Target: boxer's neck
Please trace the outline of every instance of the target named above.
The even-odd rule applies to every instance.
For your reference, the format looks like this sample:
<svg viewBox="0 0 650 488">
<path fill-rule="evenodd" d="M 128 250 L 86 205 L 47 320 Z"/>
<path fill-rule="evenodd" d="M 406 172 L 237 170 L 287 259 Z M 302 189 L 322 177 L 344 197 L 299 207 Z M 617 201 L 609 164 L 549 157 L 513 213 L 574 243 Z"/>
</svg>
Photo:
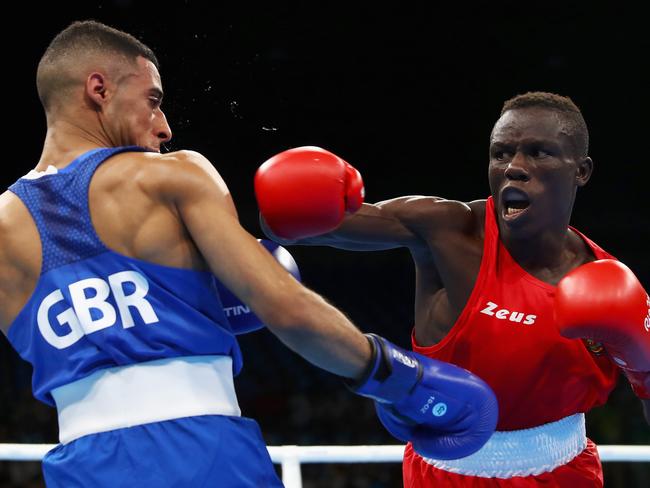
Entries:
<svg viewBox="0 0 650 488">
<path fill-rule="evenodd" d="M 65 120 L 60 120 L 49 126 L 46 136 L 41 156 L 35 170 L 42 171 L 51 165 L 59 169 L 63 168 L 80 155 L 92 149 L 100 147 L 110 147 L 111 143 L 106 139 L 101 132 L 95 131 L 76 122 Z"/>
</svg>

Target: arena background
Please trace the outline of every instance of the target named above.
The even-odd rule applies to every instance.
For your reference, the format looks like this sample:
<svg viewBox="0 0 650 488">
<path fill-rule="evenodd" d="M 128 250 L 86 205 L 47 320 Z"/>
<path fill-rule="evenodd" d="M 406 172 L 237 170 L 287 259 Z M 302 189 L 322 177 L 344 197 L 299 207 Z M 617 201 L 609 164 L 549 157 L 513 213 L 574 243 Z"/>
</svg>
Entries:
<svg viewBox="0 0 650 488">
<path fill-rule="evenodd" d="M 165 92 L 164 108 L 175 135 L 167 149 L 195 149 L 208 157 L 228 182 L 245 228 L 261 238 L 252 184 L 255 168 L 273 154 L 293 146 L 316 145 L 330 149 L 357 167 L 364 175 L 368 202 L 409 194 L 427 194 L 468 201 L 487 196 L 488 135 L 505 99 L 530 90 L 547 90 L 570 96 L 582 109 L 590 129 L 595 173 L 589 185 L 578 194 L 573 224 L 630 266 L 650 290 L 648 190 L 648 79 L 649 49 L 647 17 L 619 2 L 603 6 L 585 2 L 459 2 L 443 6 L 429 2 L 389 2 L 384 6 L 346 2 L 194 2 L 111 1 L 93 2 L 24 3 L 4 14 L 5 24 L 17 27 L 16 33 L 3 30 L 4 130 L 3 190 L 37 163 L 46 126 L 35 90 L 35 66 L 51 38 L 73 20 L 93 18 L 132 33 L 152 47 L 159 57 Z M 371 444 L 394 443 L 375 418 L 371 403 L 349 393 L 337 378 L 317 370 L 284 347 L 266 330 L 240 338 L 246 364 L 236 383 L 243 413 L 259 420 L 268 444 Z M 300 266 L 304 282 L 349 314 L 362 330 L 377 332 L 408 348 L 413 315 L 413 267 L 407 251 L 352 253 L 323 248 L 290 248 Z M 20 360 L 3 339 L 0 350 L 0 442 L 56 443 L 55 412 L 31 398 L 30 367 Z M 588 433 L 594 441 L 604 444 L 650 444 L 650 430 L 643 420 L 640 405 L 623 380 L 606 405 L 588 414 Z M 401 487 L 399 464 L 303 466 L 304 487 Z M 649 464 L 606 463 L 606 487 L 650 486 Z M 0 487 L 41 487 L 39 463 L 0 463 Z"/>
</svg>

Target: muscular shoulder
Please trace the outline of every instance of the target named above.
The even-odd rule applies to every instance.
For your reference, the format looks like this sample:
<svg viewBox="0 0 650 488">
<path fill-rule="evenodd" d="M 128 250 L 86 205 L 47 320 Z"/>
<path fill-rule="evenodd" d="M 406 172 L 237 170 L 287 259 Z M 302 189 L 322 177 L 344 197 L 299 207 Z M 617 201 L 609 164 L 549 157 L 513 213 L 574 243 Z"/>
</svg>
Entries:
<svg viewBox="0 0 650 488">
<path fill-rule="evenodd" d="M 212 178 L 218 174 L 210 161 L 200 153 L 193 151 L 184 150 L 163 154 L 147 152 L 143 153 L 126 153 L 122 156 L 130 161 L 130 168 L 142 182 L 164 187 L 169 184 L 179 183 L 186 179 L 207 177 Z"/>
<path fill-rule="evenodd" d="M 153 197 L 173 199 L 184 193 L 202 191 L 207 188 L 211 191 L 216 190 L 224 196 L 229 193 L 225 183 L 209 160 L 199 152 L 185 150 L 162 154 L 146 152 L 142 153 L 126 153 L 117 156 L 115 169 L 121 174 L 120 180 L 124 181 L 125 177 L 135 183 L 146 193 Z"/>
<path fill-rule="evenodd" d="M 445 232 L 454 231 L 465 233 L 474 233 L 485 214 L 485 200 L 474 201 L 469 203 L 432 196 L 406 196 L 376 204 L 384 211 L 389 212 L 401 221 L 403 225 L 420 235 L 431 237 Z"/>
</svg>

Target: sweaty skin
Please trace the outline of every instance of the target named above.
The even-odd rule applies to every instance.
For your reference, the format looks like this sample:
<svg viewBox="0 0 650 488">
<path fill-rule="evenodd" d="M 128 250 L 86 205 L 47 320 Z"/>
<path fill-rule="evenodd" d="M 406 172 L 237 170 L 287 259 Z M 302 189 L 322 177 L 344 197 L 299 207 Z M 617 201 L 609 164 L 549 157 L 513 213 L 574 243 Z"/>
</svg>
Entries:
<svg viewBox="0 0 650 488">
<path fill-rule="evenodd" d="M 109 159 L 98 168 L 89 187 L 89 204 L 92 221 L 100 239 L 112 250 L 128 256 L 162 265 L 197 270 L 210 270 L 236 295 L 254 311 L 283 342 L 314 364 L 335 374 L 352 378 L 361 376 L 370 358 L 370 346 L 364 336 L 336 309 L 292 278 L 258 242 L 240 226 L 232 199 L 225 183 L 210 162 L 200 154 L 189 151 L 160 154 L 160 146 L 171 138 L 171 131 L 161 107 L 163 91 L 158 70 L 149 60 L 138 57 L 127 75 L 112 76 L 111 71 L 89 66 L 85 80 L 64 104 L 59 104 L 47 114 L 48 129 L 42 155 L 35 171 L 44 171 L 50 165 L 62 169 L 80 155 L 93 148 L 136 145 L 148 148 L 150 152 L 121 153 Z M 35 289 L 41 269 L 41 244 L 36 226 L 24 204 L 10 191 L 0 195 L 0 326 L 5 333 Z"/>
</svg>

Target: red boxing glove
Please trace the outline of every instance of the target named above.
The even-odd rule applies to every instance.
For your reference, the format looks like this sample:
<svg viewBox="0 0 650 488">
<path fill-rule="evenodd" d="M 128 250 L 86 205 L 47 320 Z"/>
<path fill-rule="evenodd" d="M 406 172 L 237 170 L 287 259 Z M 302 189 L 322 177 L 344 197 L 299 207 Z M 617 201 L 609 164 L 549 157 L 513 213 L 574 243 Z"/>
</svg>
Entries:
<svg viewBox="0 0 650 488">
<path fill-rule="evenodd" d="M 622 263 L 609 259 L 603 259 L 582 265 L 569 273 L 558 283 L 555 298 L 555 308 L 556 322 L 562 335 L 568 338 L 588 338 L 602 343 L 609 354 L 627 376 L 636 395 L 641 398 L 650 399 L 650 298 L 632 271 Z"/>
<path fill-rule="evenodd" d="M 279 237 L 291 239 L 302 238 L 323 234 L 333 230 L 341 224 L 346 212 L 353 213 L 360 208 L 364 198 L 364 190 L 362 178 L 358 171 L 342 159 L 328 151 L 317 147 L 306 146 L 287 150 L 272 157 L 260 166 L 255 176 L 255 193 L 260 211 L 271 231 Z"/>
</svg>

